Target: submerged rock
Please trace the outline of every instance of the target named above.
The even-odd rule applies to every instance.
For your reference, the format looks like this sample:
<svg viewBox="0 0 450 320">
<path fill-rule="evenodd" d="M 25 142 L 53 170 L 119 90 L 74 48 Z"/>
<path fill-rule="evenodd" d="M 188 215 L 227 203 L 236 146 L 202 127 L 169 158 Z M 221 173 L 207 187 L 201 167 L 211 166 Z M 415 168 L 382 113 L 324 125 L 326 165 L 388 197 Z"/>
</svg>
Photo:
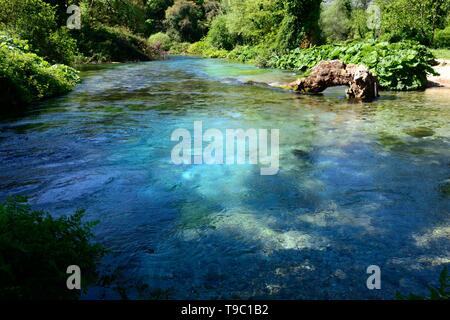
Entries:
<svg viewBox="0 0 450 320">
<path fill-rule="evenodd" d="M 299 159 L 305 160 L 309 160 L 310 159 L 310 155 L 309 152 L 299 149 L 295 149 L 291 151 L 293 152 L 291 153 L 295 154 L 293 155 Z"/>
<path fill-rule="evenodd" d="M 370 101 L 379 96 L 378 89 L 379 85 L 376 76 L 371 73 L 366 66 L 360 65 L 346 64 L 339 60 L 334 60 L 330 61 L 323 61 L 313 68 L 309 76 L 288 84 L 288 87 L 297 92 L 306 93 L 319 93 L 330 87 L 345 85 L 349 87 L 346 93 L 349 98 L 353 98 L 364 101 Z"/>
<path fill-rule="evenodd" d="M 426 127 L 417 127 L 415 128 L 410 128 L 405 130 L 405 134 L 406 133 L 411 136 L 418 138 L 428 137 L 429 136 L 433 136 L 435 132 L 431 129 Z"/>
</svg>

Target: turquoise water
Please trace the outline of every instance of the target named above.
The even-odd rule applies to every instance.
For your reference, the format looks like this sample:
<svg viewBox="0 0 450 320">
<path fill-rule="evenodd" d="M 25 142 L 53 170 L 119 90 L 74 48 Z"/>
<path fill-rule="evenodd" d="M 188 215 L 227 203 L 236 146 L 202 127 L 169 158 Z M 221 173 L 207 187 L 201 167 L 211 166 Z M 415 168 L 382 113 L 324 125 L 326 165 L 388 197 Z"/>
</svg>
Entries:
<svg viewBox="0 0 450 320">
<path fill-rule="evenodd" d="M 446 188 L 450 174 L 450 93 L 440 89 L 416 93 L 383 93 L 379 100 L 370 104 L 351 103 L 344 98 L 344 88 L 329 89 L 321 96 L 300 96 L 265 84 L 295 80 L 294 74 L 208 59 L 174 57 L 166 61 L 92 67 L 83 72 L 83 83 L 67 96 L 46 101 L 15 117 L 2 118 L 0 125 L 0 200 L 14 194 L 28 195 L 31 205 L 62 215 L 71 213 L 77 208 L 86 208 L 88 219 L 101 220 L 95 231 L 96 239 L 111 250 L 101 267 L 105 274 L 113 274 L 115 286 L 124 287 L 131 298 L 159 297 L 205 299 L 222 298 L 325 299 L 392 299 L 396 291 L 426 293 L 427 284 L 435 282 L 443 266 L 450 263 L 450 199 Z M 192 129 L 194 121 L 202 120 L 204 128 L 253 128 L 280 129 L 280 172 L 274 176 L 261 176 L 258 165 L 190 165 L 176 166 L 171 163 L 171 132 L 177 128 Z M 366 268 L 370 265 L 381 266 L 382 290 L 368 290 Z M 119 298 L 116 289 L 95 287 L 84 298 Z"/>
</svg>

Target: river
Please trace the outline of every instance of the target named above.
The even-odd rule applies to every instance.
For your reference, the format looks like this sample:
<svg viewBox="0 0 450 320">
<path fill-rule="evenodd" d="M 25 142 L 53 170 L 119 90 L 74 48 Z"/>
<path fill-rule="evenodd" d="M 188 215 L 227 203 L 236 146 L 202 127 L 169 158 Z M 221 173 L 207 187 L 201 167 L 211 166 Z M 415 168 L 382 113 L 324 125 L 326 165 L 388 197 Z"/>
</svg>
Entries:
<svg viewBox="0 0 450 320">
<path fill-rule="evenodd" d="M 56 216 L 72 213 L 78 208 L 87 209 L 87 219 L 101 221 L 95 228 L 95 239 L 111 250 L 101 265 L 103 272 L 113 274 L 114 282 L 127 289 L 130 298 L 148 298 L 139 288 L 146 284 L 154 297 L 205 299 L 224 298 L 317 299 L 393 299 L 396 292 L 424 294 L 428 283 L 435 284 L 442 267 L 450 262 L 450 198 L 444 187 L 450 178 L 450 95 L 443 89 L 412 93 L 383 92 L 380 99 L 372 103 L 353 103 L 345 99 L 343 87 L 330 89 L 320 96 L 303 96 L 268 86 L 262 83 L 293 81 L 295 74 L 217 60 L 186 57 L 172 57 L 165 61 L 90 67 L 82 72 L 83 82 L 70 94 L 35 105 L 21 115 L 3 117 L 0 122 L 0 201 L 11 195 L 26 195 L 33 207 L 50 211 Z M 263 128 L 280 130 L 280 171 L 276 176 L 262 176 L 256 165 L 175 165 L 171 163 L 171 133 L 178 128 L 192 129 L 194 121 L 202 121 L 205 128 Z M 367 269 L 372 264 L 381 268 L 381 290 L 370 290 L 366 287 Z M 90 289 L 85 298 L 120 298 L 116 290 L 97 287 Z"/>
</svg>

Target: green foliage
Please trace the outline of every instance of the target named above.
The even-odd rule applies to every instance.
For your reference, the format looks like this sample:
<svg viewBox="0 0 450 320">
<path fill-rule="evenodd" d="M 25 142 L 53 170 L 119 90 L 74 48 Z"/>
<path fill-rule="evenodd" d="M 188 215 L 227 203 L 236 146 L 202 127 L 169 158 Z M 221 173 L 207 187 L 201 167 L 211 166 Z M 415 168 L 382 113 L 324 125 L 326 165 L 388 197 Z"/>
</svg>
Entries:
<svg viewBox="0 0 450 320">
<path fill-rule="evenodd" d="M 231 33 L 228 29 L 225 16 L 221 15 L 215 19 L 212 23 L 207 36 L 207 39 L 213 47 L 220 49 L 231 50 L 237 44 L 237 39 L 236 35 Z"/>
<path fill-rule="evenodd" d="M 171 54 L 184 55 L 188 54 L 188 50 L 189 48 L 192 44 L 188 42 L 173 42 L 171 46 L 170 51 Z"/>
<path fill-rule="evenodd" d="M 446 48 L 450 49 L 450 26 L 449 26 L 445 29 L 441 30 L 437 30 L 435 34 L 434 45 L 434 47 L 439 48 Z"/>
<path fill-rule="evenodd" d="M 366 10 L 361 8 L 357 8 L 353 10 L 352 9 L 350 25 L 351 37 L 358 39 L 364 39 L 369 32 L 370 31 L 367 24 L 368 16 L 368 14 Z"/>
<path fill-rule="evenodd" d="M 267 39 L 274 39 L 278 30 L 277 28 L 283 19 L 283 6 L 279 0 L 245 0 L 230 2 L 228 12 L 225 17 L 228 30 L 237 37 L 241 39 L 242 44 L 251 45 L 255 45 Z"/>
<path fill-rule="evenodd" d="M 320 23 L 324 34 L 327 39 L 332 41 L 339 40 L 343 40 L 347 39 L 350 33 L 351 27 L 351 23 L 352 9 L 351 0 L 334 0 L 332 3 L 324 4 L 322 10 L 320 18 Z"/>
<path fill-rule="evenodd" d="M 414 40 L 426 45 L 432 45 L 434 38 L 434 33 L 436 29 L 443 28 L 450 8 L 450 0 L 376 0 L 382 9 L 382 26 L 385 39 L 393 42 L 405 39 Z"/>
<path fill-rule="evenodd" d="M 223 49 L 218 49 L 212 46 L 209 42 L 205 40 L 202 40 L 192 44 L 187 48 L 186 53 L 187 53 L 191 55 L 197 55 L 212 58 L 226 58 L 228 54 L 228 51 Z"/>
<path fill-rule="evenodd" d="M 33 53 L 29 52 L 28 45 L 26 42 L 10 36 L 5 33 L 0 33 L 0 103 L 4 108 L 8 108 L 13 105 L 26 104 L 37 100 L 62 94 L 68 92 L 78 83 L 80 79 L 76 70 L 64 65 L 51 65 L 45 60 Z"/>
<path fill-rule="evenodd" d="M 429 292 L 430 292 L 428 297 L 412 294 L 405 296 L 398 292 L 396 294 L 396 299 L 401 300 L 450 300 L 450 276 L 448 272 L 448 268 L 446 266 L 440 274 L 439 281 L 439 287 L 428 286 Z"/>
<path fill-rule="evenodd" d="M 239 45 L 230 51 L 223 49 L 218 49 L 211 44 L 206 37 L 205 39 L 192 44 L 183 43 L 178 45 L 181 47 L 172 46 L 170 53 L 194 55 L 211 58 L 223 58 L 234 61 L 245 63 L 251 63 L 261 67 L 267 67 L 271 56 L 272 52 L 263 45 L 257 46 Z"/>
<path fill-rule="evenodd" d="M 82 288 L 85 289 L 97 280 L 96 266 L 98 261 L 104 253 L 104 249 L 100 245 L 91 243 L 92 235 L 91 230 L 95 223 L 87 223 L 81 222 L 85 211 L 79 210 L 72 215 L 66 217 L 54 218 L 48 213 L 41 211 L 34 211 L 26 204 L 26 200 L 22 198 L 9 199 L 0 206 L 0 299 L 78 299 L 80 292 L 75 290 L 68 290 L 66 286 L 67 275 L 66 270 L 69 265 L 78 265 L 82 271 Z"/>
<path fill-rule="evenodd" d="M 436 57 L 438 59 L 445 59 L 450 60 L 450 49 L 434 49 L 436 50 L 432 50 L 432 52 Z"/>
<path fill-rule="evenodd" d="M 54 8 L 50 5 L 41 0 L 0 0 L 0 26 L 11 33 L 18 35 L 23 39 L 28 41 L 31 51 L 41 56 L 45 59 L 52 63 L 58 63 L 73 64 L 77 53 L 76 43 L 66 30 L 58 26 Z"/>
<path fill-rule="evenodd" d="M 134 34 L 125 27 L 114 27 L 98 24 L 88 24 L 83 26 L 77 37 L 80 51 L 87 58 L 86 62 L 116 62 L 139 61 L 146 61 L 156 59 L 160 57 L 162 53 L 158 47 L 153 47 L 146 39 Z"/>
<path fill-rule="evenodd" d="M 175 0 L 174 4 L 166 10 L 165 16 L 166 18 L 165 23 L 167 26 L 167 33 L 173 38 L 180 41 L 185 41 L 192 42 L 197 41 L 205 35 L 206 28 L 203 20 L 204 16 L 204 12 L 201 5 L 197 4 L 195 1 L 185 0 Z"/>
<path fill-rule="evenodd" d="M 169 51 L 172 45 L 172 39 L 166 34 L 162 32 L 158 32 L 158 33 L 151 35 L 148 40 L 150 46 L 155 47 L 153 48 L 160 47 L 162 50 Z"/>
<path fill-rule="evenodd" d="M 252 63 L 260 67 L 267 67 L 272 53 L 271 49 L 269 49 L 263 45 L 255 46 L 247 46 L 237 46 L 228 54 L 227 59 L 234 60 L 239 62 L 248 63 Z"/>
<path fill-rule="evenodd" d="M 152 33 L 164 30 L 179 41 L 197 41 L 204 35 L 215 17 L 222 12 L 222 6 L 219 0 L 147 0 L 147 23 L 150 27 Z"/>
<path fill-rule="evenodd" d="M 147 17 L 146 23 L 147 23 L 152 33 L 155 32 L 162 31 L 164 26 L 163 27 L 163 22 L 165 18 L 165 13 L 168 8 L 173 5 L 174 1 L 172 0 L 147 0 L 147 13 L 146 17 Z"/>
<path fill-rule="evenodd" d="M 379 28 L 369 28 L 370 21 L 375 19 L 379 21 L 379 17 L 375 16 L 377 8 L 371 0 L 334 0 L 323 5 L 320 19 L 320 23 L 324 37 L 331 43 L 335 41 L 351 39 L 357 39 L 374 38 L 378 37 Z"/>
<path fill-rule="evenodd" d="M 405 41 L 397 43 L 377 42 L 372 40 L 363 42 L 352 42 L 326 45 L 304 49 L 296 49 L 285 55 L 279 56 L 274 56 L 270 63 L 272 67 L 305 71 L 312 68 L 323 60 L 327 60 L 340 59 L 346 63 L 361 64 L 365 65 L 378 76 L 381 87 L 385 89 L 403 91 L 424 89 L 427 82 L 427 74 L 434 74 L 432 66 L 434 63 L 434 56 L 425 46 L 412 42 Z"/>
<path fill-rule="evenodd" d="M 134 33 L 141 34 L 149 34 L 150 27 L 146 20 L 147 20 L 147 7 L 142 0 L 82 0 L 80 4 L 83 10 L 82 14 L 83 24 L 100 24 L 117 27 L 123 27 Z"/>
<path fill-rule="evenodd" d="M 241 1 L 234 1 L 228 2 L 224 9 L 224 13 L 214 20 L 208 33 L 208 39 L 215 48 L 230 50 L 237 46 L 263 46 L 271 50 L 283 50 L 303 46 L 308 46 L 312 43 L 316 43 L 320 40 L 317 36 L 319 33 L 318 21 L 320 13 L 320 5 L 321 1 L 313 0 L 245 0 Z"/>
<path fill-rule="evenodd" d="M 204 24 L 208 27 L 210 27 L 212 22 L 215 18 L 223 13 L 223 8 L 221 2 L 221 0 L 197 0 L 198 3 L 202 5 L 204 13 L 205 20 Z"/>
<path fill-rule="evenodd" d="M 299 47 L 305 48 L 321 42 L 319 22 L 322 0 L 281 0 L 280 2 L 283 7 L 283 19 L 278 28 L 276 45 L 275 50 L 293 49 Z"/>
</svg>

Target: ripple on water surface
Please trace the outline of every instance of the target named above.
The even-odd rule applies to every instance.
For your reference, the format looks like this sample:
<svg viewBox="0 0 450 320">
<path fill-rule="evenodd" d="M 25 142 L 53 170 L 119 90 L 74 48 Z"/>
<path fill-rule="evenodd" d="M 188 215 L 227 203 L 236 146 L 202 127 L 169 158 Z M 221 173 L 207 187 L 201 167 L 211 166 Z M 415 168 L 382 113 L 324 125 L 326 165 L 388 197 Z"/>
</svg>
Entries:
<svg viewBox="0 0 450 320">
<path fill-rule="evenodd" d="M 450 262 L 450 202 L 446 186 L 450 178 L 450 108 L 446 91 L 411 93 L 383 93 L 379 100 L 370 104 L 349 103 L 345 98 L 343 88 L 329 89 L 321 96 L 300 96 L 264 85 L 273 82 L 286 82 L 295 78 L 294 74 L 216 60 L 176 57 L 165 61 L 97 67 L 83 72 L 83 82 L 69 95 L 41 103 L 19 117 L 2 120 L 0 124 L 0 195 L 2 199 L 11 194 L 29 195 L 32 204 L 58 215 L 69 213 L 80 207 L 87 208 L 88 218 L 102 221 L 95 230 L 96 239 L 112 249 L 104 264 L 105 270 L 117 269 L 124 285 L 145 283 L 173 298 L 394 298 L 395 291 L 424 293 L 426 284 L 435 280 L 442 266 Z M 261 176 L 258 167 L 248 165 L 236 166 L 173 166 L 170 161 L 171 147 L 170 134 L 176 127 L 192 130 L 193 122 L 202 120 L 204 128 L 255 128 L 280 129 L 280 173 L 275 176 Z M 366 288 L 366 267 L 374 263 L 382 268 L 382 290 L 370 291 Z M 87 297 L 115 297 L 113 292 L 96 287 Z M 130 287 L 131 297 L 139 297 L 139 292 Z"/>
</svg>

